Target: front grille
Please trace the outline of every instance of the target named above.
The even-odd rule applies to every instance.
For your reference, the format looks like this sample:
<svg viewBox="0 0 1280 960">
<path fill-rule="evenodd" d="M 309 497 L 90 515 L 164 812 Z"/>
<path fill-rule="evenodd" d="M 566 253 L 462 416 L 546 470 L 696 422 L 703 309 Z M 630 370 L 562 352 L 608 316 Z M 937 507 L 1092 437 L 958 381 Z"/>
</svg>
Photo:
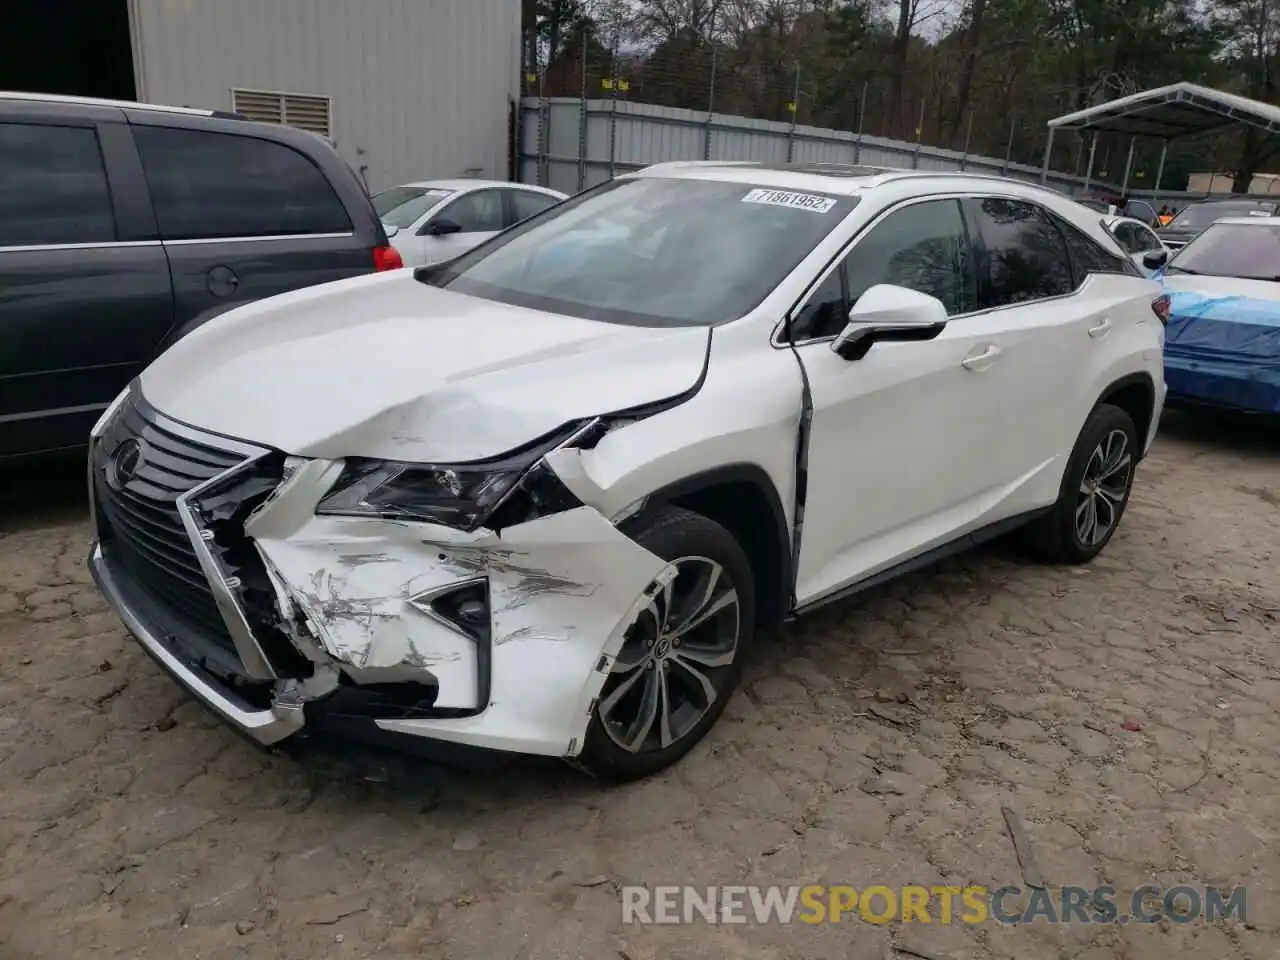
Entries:
<svg viewBox="0 0 1280 960">
<path fill-rule="evenodd" d="M 175 640 L 185 641 L 203 665 L 217 673 L 240 672 L 236 649 L 176 508 L 177 498 L 245 460 L 245 456 L 186 438 L 161 427 L 143 403 L 130 399 L 115 417 L 94 448 L 94 485 L 101 535 L 120 569 L 182 628 Z M 124 482 L 108 483 L 107 475 L 121 445 L 130 440 L 141 440 L 143 453 L 133 473 Z"/>
</svg>

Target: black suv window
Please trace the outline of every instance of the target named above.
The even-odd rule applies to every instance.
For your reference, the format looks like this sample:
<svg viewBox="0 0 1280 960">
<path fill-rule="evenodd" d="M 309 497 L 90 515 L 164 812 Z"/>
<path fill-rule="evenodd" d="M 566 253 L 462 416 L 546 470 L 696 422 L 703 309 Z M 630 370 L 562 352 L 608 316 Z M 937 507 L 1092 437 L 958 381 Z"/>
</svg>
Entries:
<svg viewBox="0 0 1280 960">
<path fill-rule="evenodd" d="M 349 232 L 352 228 L 350 218 L 326 177 L 306 156 L 285 145 L 252 137 L 177 128 L 134 127 L 163 239 L 198 239 Z"/>
<path fill-rule="evenodd" d="M 866 290 L 875 285 L 885 283 L 906 287 L 938 298 L 952 315 L 974 310 L 975 300 L 967 237 L 958 202 L 950 199 L 911 204 L 887 216 L 854 245 L 839 268 L 831 273 L 792 321 L 792 339 L 797 341 L 838 335 L 849 320 L 848 312 Z"/>
<path fill-rule="evenodd" d="M 0 246 L 111 242 L 117 239 L 110 192 L 96 133 L 91 128 L 21 123 L 0 123 Z"/>
<path fill-rule="evenodd" d="M 985 309 L 1069 294 L 1075 289 L 1067 247 L 1062 233 L 1046 213 L 1033 203 L 999 198 L 978 198 L 967 204 L 973 218 L 972 224 L 981 240 L 983 268 L 979 300 L 981 308 Z"/>
</svg>

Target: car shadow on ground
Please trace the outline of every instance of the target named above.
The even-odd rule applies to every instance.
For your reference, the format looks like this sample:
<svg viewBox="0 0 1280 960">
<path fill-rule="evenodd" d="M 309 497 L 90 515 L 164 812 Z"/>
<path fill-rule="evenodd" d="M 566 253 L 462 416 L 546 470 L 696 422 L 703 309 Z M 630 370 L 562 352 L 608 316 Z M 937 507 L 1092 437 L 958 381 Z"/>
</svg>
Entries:
<svg viewBox="0 0 1280 960">
<path fill-rule="evenodd" d="M 82 456 L 60 456 L 22 465 L 0 465 L 0 535 L 66 525 L 87 519 L 88 514 L 85 461 Z"/>
<path fill-rule="evenodd" d="M 1190 407 L 1167 408 L 1160 422 L 1159 436 L 1197 444 L 1208 449 L 1227 450 L 1269 459 L 1280 459 L 1280 417 L 1229 411 L 1205 407 Z"/>
</svg>

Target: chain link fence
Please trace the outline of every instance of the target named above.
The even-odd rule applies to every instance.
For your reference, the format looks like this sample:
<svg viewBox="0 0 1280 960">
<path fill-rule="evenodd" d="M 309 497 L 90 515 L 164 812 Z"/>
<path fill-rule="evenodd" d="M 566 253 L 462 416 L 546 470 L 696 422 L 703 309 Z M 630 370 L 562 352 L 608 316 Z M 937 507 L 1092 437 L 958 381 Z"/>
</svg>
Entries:
<svg viewBox="0 0 1280 960">
<path fill-rule="evenodd" d="M 526 64 L 519 124 L 518 178 L 574 193 L 626 171 L 670 160 L 705 160 L 848 163 L 901 168 L 985 172 L 1039 182 L 1047 134 L 1046 120 L 1019 102 L 1016 88 L 958 98 L 953 84 L 929 68 L 909 73 L 899 84 L 885 67 L 861 67 L 859 57 L 817 56 L 804 59 L 770 47 L 767 36 L 754 36 L 751 43 L 728 44 L 686 34 L 639 53 L 601 40 L 590 30 L 555 42 L 556 55 Z M 1119 173 L 1111 176 L 1103 158 L 1093 177 L 1084 178 L 1084 137 L 1059 137 L 1047 184 L 1069 193 L 1118 193 Z M 1131 183 L 1130 196 L 1152 196 L 1153 189 Z M 1185 199 L 1187 194 L 1162 191 L 1162 198 Z"/>
</svg>

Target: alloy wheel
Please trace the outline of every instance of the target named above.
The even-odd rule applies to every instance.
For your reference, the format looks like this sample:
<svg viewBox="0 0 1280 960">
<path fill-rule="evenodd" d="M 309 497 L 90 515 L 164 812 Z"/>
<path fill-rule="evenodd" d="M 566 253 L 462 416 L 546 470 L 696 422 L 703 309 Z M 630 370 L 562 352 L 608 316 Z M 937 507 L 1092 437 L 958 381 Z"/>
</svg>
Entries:
<svg viewBox="0 0 1280 960">
<path fill-rule="evenodd" d="M 733 583 L 721 565 L 703 556 L 673 560 L 676 575 L 655 593 L 628 632 L 596 707 L 604 731 L 617 746 L 634 754 L 667 749 L 695 728 L 720 696 L 717 680 L 735 662 L 740 636 L 739 598 Z"/>
<path fill-rule="evenodd" d="M 1132 459 L 1129 449 L 1129 438 L 1123 430 L 1111 430 L 1098 444 L 1090 456 L 1083 475 L 1075 515 L 1075 532 L 1082 546 L 1091 547 L 1101 543 L 1115 528 L 1128 493 Z"/>
</svg>

